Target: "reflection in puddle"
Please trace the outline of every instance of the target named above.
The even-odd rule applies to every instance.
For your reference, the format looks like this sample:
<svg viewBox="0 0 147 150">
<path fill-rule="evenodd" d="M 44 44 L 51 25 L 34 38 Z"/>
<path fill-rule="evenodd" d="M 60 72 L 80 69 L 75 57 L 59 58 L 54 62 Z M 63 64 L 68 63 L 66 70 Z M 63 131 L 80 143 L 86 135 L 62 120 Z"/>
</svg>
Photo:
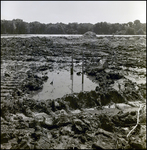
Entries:
<svg viewBox="0 0 147 150">
<path fill-rule="evenodd" d="M 84 76 L 84 84 L 82 84 L 82 75 L 79 76 L 75 73 L 71 76 L 69 71 L 63 70 L 65 71 L 60 71 L 48 72 L 47 76 L 49 77 L 47 81 L 47 82 L 44 83 L 42 91 L 32 97 L 35 99 L 45 100 L 50 99 L 54 99 L 63 97 L 65 94 L 76 93 L 78 93 L 82 91 L 88 91 L 95 90 L 96 86 L 98 86 L 98 84 L 94 83 L 85 75 Z"/>
</svg>

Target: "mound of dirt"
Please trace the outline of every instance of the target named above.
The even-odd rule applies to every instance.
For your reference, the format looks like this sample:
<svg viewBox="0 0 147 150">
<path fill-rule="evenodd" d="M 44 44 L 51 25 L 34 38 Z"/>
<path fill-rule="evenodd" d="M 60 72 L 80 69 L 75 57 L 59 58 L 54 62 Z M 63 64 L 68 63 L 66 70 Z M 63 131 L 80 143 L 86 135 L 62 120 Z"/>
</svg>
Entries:
<svg viewBox="0 0 147 150">
<path fill-rule="evenodd" d="M 96 33 L 89 31 L 87 32 L 82 36 L 85 38 L 96 38 Z"/>
</svg>

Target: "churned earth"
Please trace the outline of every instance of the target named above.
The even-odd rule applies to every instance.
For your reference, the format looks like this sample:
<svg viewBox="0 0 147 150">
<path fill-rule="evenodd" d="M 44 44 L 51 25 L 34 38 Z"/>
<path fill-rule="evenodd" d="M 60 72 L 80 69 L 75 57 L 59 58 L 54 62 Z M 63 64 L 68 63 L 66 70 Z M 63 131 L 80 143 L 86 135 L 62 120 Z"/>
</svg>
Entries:
<svg viewBox="0 0 147 150">
<path fill-rule="evenodd" d="M 123 37 L 112 36 L 98 37 L 93 33 L 89 32 L 80 37 L 36 37 L 9 37 L 5 38 L 1 37 L 1 148 L 4 149 L 146 149 L 146 36 L 131 36 Z M 72 61 L 73 63 L 73 75 L 71 75 Z M 82 75 L 83 77 L 83 85 L 82 82 Z"/>
</svg>

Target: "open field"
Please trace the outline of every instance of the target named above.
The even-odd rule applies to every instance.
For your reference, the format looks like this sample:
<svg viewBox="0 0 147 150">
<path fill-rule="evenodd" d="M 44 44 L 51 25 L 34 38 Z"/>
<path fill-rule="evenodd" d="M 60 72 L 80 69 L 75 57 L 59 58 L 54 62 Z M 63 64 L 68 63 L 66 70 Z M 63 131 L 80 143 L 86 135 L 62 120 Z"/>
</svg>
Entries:
<svg viewBox="0 0 147 150">
<path fill-rule="evenodd" d="M 36 36 L 26 38 L 20 37 L 9 37 L 1 38 L 1 148 L 4 149 L 134 149 L 146 149 L 146 36 L 119 37 L 111 36 L 101 37 L 97 37 L 91 34 L 78 37 L 34 37 Z M 73 75 L 71 75 L 72 59 L 73 57 Z M 82 82 L 82 75 L 83 77 L 83 85 Z"/>
</svg>

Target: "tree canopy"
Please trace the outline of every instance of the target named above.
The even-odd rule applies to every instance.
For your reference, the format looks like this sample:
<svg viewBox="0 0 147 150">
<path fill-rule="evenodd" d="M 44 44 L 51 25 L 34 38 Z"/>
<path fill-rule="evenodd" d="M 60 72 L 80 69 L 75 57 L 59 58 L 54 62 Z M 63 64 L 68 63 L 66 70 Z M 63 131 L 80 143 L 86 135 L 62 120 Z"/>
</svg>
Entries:
<svg viewBox="0 0 147 150">
<path fill-rule="evenodd" d="M 135 20 L 134 22 L 130 22 L 122 24 L 116 23 L 113 24 L 105 22 L 99 22 L 95 24 L 87 23 L 79 23 L 75 22 L 66 24 L 59 22 L 61 23 L 56 23 L 54 24 L 50 23 L 46 24 L 42 23 L 36 21 L 28 23 L 29 22 L 24 22 L 23 20 L 19 19 L 14 19 L 12 20 L 1 20 L 1 34 L 83 34 L 88 31 L 91 31 L 96 33 L 97 34 L 115 34 L 126 35 L 124 34 L 133 35 L 137 35 L 141 34 L 142 35 L 146 34 L 146 23 L 141 23 L 140 20 Z"/>
</svg>

